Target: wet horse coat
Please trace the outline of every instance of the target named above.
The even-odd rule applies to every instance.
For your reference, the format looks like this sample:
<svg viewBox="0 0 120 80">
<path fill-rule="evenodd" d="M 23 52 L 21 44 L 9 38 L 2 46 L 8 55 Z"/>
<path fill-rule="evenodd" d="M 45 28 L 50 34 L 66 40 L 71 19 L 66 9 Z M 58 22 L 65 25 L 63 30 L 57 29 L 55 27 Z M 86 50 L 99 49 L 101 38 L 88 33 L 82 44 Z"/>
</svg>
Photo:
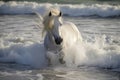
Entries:
<svg viewBox="0 0 120 80">
<path fill-rule="evenodd" d="M 76 26 L 71 22 L 67 22 L 63 21 L 62 16 L 62 14 L 59 9 L 54 8 L 50 9 L 49 13 L 43 18 L 43 23 L 44 27 L 43 32 L 46 31 L 46 35 L 44 39 L 44 45 L 47 51 L 51 51 L 57 53 L 61 54 L 60 55 L 60 59 L 62 54 L 62 60 L 64 57 L 63 55 L 66 54 L 63 50 L 68 48 L 71 47 L 72 47 L 72 45 L 79 41 L 80 42 L 82 42 L 82 38 L 80 33 Z"/>
</svg>

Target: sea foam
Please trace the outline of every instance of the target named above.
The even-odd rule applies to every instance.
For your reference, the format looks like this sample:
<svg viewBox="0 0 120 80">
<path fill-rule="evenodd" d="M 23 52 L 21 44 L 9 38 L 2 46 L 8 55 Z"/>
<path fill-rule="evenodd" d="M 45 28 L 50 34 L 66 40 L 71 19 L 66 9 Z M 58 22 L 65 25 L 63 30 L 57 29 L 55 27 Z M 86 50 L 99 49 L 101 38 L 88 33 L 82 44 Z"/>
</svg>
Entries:
<svg viewBox="0 0 120 80">
<path fill-rule="evenodd" d="M 46 52 L 43 45 L 39 43 L 35 42 L 37 43 L 31 43 L 33 42 L 29 43 L 25 44 L 27 43 L 23 43 L 17 42 L 19 43 L 14 43 L 13 45 L 13 43 L 10 45 L 5 46 L 3 42 L 2 45 L 3 43 L 4 47 L 2 46 L 0 49 L 0 62 L 8 62 L 6 63 L 13 62 L 19 64 L 27 65 L 32 67 L 35 68 L 41 68 L 46 67 L 48 63 L 47 64 L 46 54 L 45 54 Z"/>
<path fill-rule="evenodd" d="M 86 4 L 56 4 L 44 3 L 28 2 L 27 1 L 23 2 L 17 2 L 13 1 L 9 2 L 2 2 L 1 0 L 0 5 L 0 14 L 34 14 L 35 12 L 39 12 L 40 14 L 44 14 L 44 12 L 48 9 L 49 9 L 50 6 L 56 6 L 60 8 L 64 15 L 73 16 L 94 16 L 105 17 L 109 17 L 120 16 L 120 5 L 116 5 L 104 4 L 88 4 L 90 5 Z"/>
<path fill-rule="evenodd" d="M 79 43 L 75 44 L 71 47 L 67 49 L 63 49 L 63 51 L 67 54 L 65 54 L 64 58 L 63 58 L 66 63 L 64 64 L 68 67 L 88 66 L 91 67 L 110 68 L 112 69 L 119 68 L 120 68 L 120 46 L 115 44 L 109 43 L 112 41 L 107 41 L 105 34 L 104 36 L 97 36 L 94 42 L 90 42 L 84 41 L 83 43 Z M 49 63 L 48 62 L 46 56 L 47 51 L 44 48 L 43 42 L 39 43 L 40 42 L 30 42 L 32 43 L 25 42 L 23 43 L 18 41 L 18 43 L 15 42 L 14 44 L 12 43 L 11 45 L 7 46 L 4 44 L 4 41 L 1 42 L 0 51 L 0 62 L 14 62 L 18 64 L 28 65 L 34 68 L 40 68 L 47 67 Z M 50 52 L 52 53 L 47 53 L 49 54 L 49 58 L 53 59 L 52 60 L 53 65 L 51 66 L 60 66 L 64 65 L 59 63 L 59 58 L 57 54 Z"/>
<path fill-rule="evenodd" d="M 95 37 L 95 41 L 93 42 L 87 42 L 79 43 L 78 45 L 78 43 L 71 47 L 70 49 L 66 50 L 67 54 L 65 55 L 64 59 L 67 63 L 66 64 L 68 67 L 71 66 L 69 67 L 73 66 L 71 67 L 78 66 L 87 66 L 92 67 L 107 68 L 111 69 L 115 68 L 119 68 L 120 66 L 119 58 L 120 56 L 120 46 L 115 44 L 111 43 L 112 41 L 110 38 L 108 41 L 107 36 L 103 35 L 104 36 L 97 36 Z"/>
</svg>

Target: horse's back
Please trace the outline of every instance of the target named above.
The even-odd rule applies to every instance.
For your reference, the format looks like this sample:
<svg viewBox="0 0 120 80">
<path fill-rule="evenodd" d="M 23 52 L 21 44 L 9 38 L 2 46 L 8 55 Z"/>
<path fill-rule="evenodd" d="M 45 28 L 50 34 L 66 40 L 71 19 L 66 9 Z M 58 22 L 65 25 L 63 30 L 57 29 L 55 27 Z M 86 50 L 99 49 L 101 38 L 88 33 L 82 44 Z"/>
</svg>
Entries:
<svg viewBox="0 0 120 80">
<path fill-rule="evenodd" d="M 82 37 L 78 29 L 75 25 L 76 24 L 74 24 L 71 22 L 64 22 L 63 25 L 62 24 L 60 31 L 61 29 L 60 33 L 61 31 L 61 35 L 63 39 L 63 45 L 66 46 L 71 46 L 77 42 L 77 41 L 82 42 Z"/>
<path fill-rule="evenodd" d="M 62 30 L 66 30 L 69 36 L 70 34 L 71 38 L 75 37 L 76 39 L 81 41 L 82 43 L 82 38 L 81 34 L 78 29 L 76 25 L 74 23 L 70 22 L 64 22 L 63 27 L 64 29 Z"/>
</svg>

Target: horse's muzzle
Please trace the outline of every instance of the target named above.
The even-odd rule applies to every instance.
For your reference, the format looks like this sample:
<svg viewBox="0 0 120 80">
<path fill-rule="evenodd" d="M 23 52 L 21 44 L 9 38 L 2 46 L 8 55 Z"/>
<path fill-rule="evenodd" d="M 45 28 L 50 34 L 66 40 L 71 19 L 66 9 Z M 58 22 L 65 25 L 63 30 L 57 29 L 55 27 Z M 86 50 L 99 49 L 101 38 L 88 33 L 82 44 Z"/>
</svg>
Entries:
<svg viewBox="0 0 120 80">
<path fill-rule="evenodd" d="M 55 37 L 55 42 L 58 46 L 59 45 L 62 43 L 63 39 L 61 37 L 57 37 L 56 39 Z"/>
</svg>

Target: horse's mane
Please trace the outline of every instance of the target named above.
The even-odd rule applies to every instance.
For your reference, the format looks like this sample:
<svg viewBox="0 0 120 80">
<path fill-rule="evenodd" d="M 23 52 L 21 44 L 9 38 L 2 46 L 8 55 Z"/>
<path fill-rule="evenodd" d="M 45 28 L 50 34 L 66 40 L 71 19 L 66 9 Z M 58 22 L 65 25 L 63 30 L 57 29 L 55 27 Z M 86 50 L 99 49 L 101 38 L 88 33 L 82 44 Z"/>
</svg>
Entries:
<svg viewBox="0 0 120 80">
<path fill-rule="evenodd" d="M 53 25 L 52 26 L 53 17 L 51 17 L 50 18 L 49 13 L 51 13 L 51 15 L 56 16 L 58 16 L 60 12 L 60 9 L 56 7 L 52 7 L 49 9 L 48 10 L 44 16 L 43 17 L 43 23 L 44 27 L 42 31 L 42 33 L 43 35 L 45 31 L 50 31 L 48 30 L 52 29 Z"/>
</svg>

